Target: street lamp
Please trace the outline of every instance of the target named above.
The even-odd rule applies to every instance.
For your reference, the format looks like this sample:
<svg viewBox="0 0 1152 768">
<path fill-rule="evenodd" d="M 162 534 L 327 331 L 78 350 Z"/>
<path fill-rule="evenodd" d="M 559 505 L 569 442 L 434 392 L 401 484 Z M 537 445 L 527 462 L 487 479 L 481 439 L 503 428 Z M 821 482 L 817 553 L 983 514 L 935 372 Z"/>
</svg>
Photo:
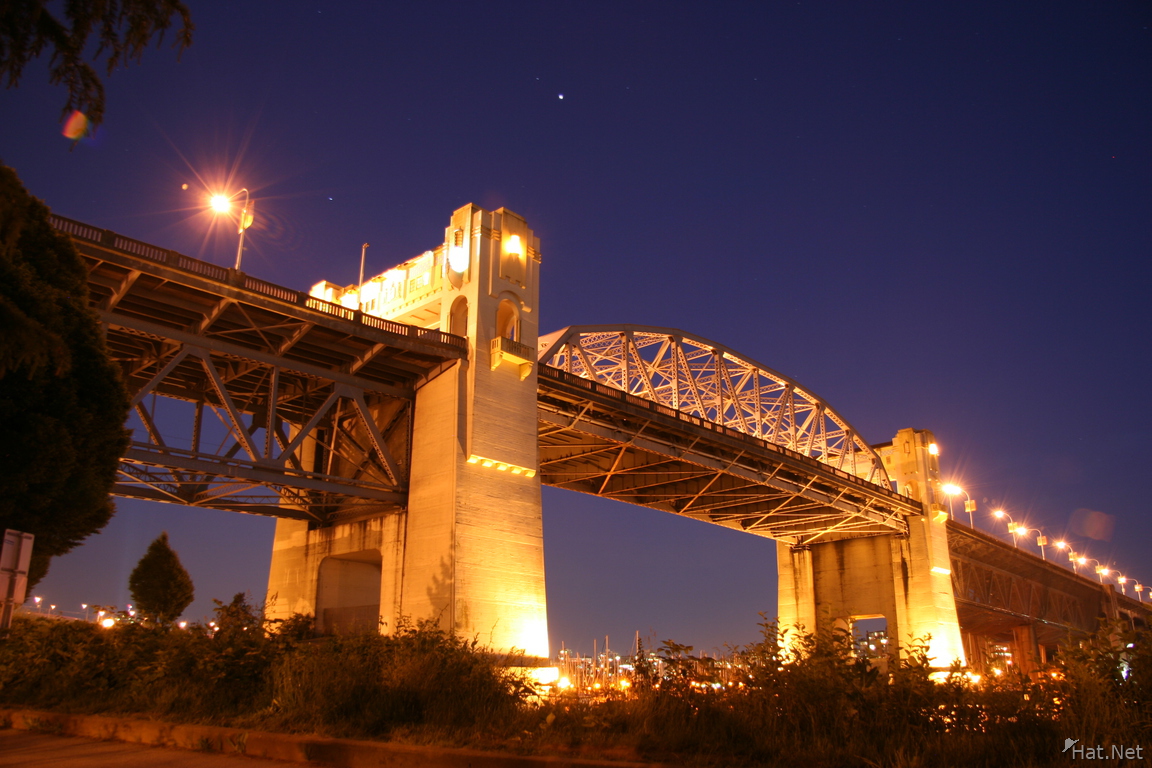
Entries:
<svg viewBox="0 0 1152 768">
<path fill-rule="evenodd" d="M 1139 602 L 1142 602 L 1142 593 L 1146 587 L 1142 584 L 1138 582 L 1134 586 L 1134 590 L 1138 598 Z"/>
<path fill-rule="evenodd" d="M 1019 523 L 1016 527 L 1015 534 L 1022 536 L 1026 536 L 1029 532 L 1034 532 L 1038 534 L 1036 541 L 1041 550 L 1042 555 L 1042 559 L 1046 561 L 1045 547 L 1048 542 L 1047 538 L 1040 529 L 1032 529 Z"/>
<path fill-rule="evenodd" d="M 1009 532 L 1012 534 L 1014 547 L 1018 548 L 1017 538 L 1016 525 L 1011 516 L 1003 510 L 993 510 L 992 515 L 998 519 L 1007 519 Z"/>
<path fill-rule="evenodd" d="M 1118 571 L 1113 571 L 1116 575 L 1116 579 L 1117 583 L 1121 586 L 1122 594 L 1126 595 L 1126 590 L 1125 586 L 1128 579 L 1122 574 Z"/>
<path fill-rule="evenodd" d="M 949 498 L 949 506 L 950 518 L 952 515 L 952 497 L 963 493 L 966 497 L 964 509 L 969 515 L 970 519 L 970 527 L 974 527 L 974 519 L 973 515 L 976 510 L 976 503 L 963 488 L 951 483 L 942 486 L 942 490 Z"/>
<path fill-rule="evenodd" d="M 1080 556 L 1076 561 L 1081 565 L 1087 565 L 1089 561 L 1095 563 L 1095 573 L 1097 574 L 1101 584 L 1103 584 L 1103 577 L 1109 575 L 1110 569 L 1102 565 L 1097 559 Z"/>
<path fill-rule="evenodd" d="M 1076 567 L 1077 563 L 1078 554 L 1073 551 L 1069 543 L 1064 540 L 1059 540 L 1054 543 L 1055 547 L 1063 551 L 1067 550 L 1068 554 L 1068 558 L 1072 565 L 1074 572 L 1078 572 Z"/>
<path fill-rule="evenodd" d="M 233 200 L 240 195 L 244 194 L 244 203 L 240 214 L 238 227 L 239 241 L 235 265 L 235 269 L 239 272 L 241 265 L 245 231 L 252 225 L 254 218 L 254 201 L 250 200 L 248 188 L 243 188 L 232 195 L 219 194 L 213 195 L 210 199 L 211 208 L 217 213 L 222 214 L 230 212 Z"/>
</svg>

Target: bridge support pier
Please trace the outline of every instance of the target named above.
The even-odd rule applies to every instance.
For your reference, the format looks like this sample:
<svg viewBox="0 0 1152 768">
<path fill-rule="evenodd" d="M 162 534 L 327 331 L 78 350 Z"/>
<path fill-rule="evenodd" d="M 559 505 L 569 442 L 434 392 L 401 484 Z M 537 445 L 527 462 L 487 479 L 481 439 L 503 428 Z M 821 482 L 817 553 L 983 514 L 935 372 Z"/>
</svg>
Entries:
<svg viewBox="0 0 1152 768">
<path fill-rule="evenodd" d="M 539 660 L 549 657 L 545 595 L 540 477 L 538 473 L 536 348 L 539 243 L 522 218 L 504 208 L 490 213 L 470 204 L 454 212 L 442 246 L 365 283 L 363 288 L 317 284 L 313 294 L 408 324 L 439 328 L 469 339 L 469 358 L 417 384 L 412 425 L 406 509 L 382 518 L 318 528 L 282 519 L 278 524 L 268 594 L 275 597 L 274 616 L 313 612 L 322 632 L 363 627 L 364 616 L 379 617 L 384 632 L 392 631 L 402 618 L 433 621 L 442 628 L 505 653 L 514 649 Z"/>
<path fill-rule="evenodd" d="M 857 620 L 883 618 L 887 623 L 887 635 L 905 657 L 917 645 L 922 643 L 933 666 L 945 667 L 965 657 L 951 584 L 949 555 L 938 468 L 931 432 L 909 429 L 901 430 L 891 444 L 877 448 L 899 490 L 925 503 L 926 513 L 909 517 L 907 536 L 892 535 L 818 542 L 796 548 L 782 541 L 777 544 L 779 587 L 779 622 L 782 630 L 812 632 Z"/>
</svg>

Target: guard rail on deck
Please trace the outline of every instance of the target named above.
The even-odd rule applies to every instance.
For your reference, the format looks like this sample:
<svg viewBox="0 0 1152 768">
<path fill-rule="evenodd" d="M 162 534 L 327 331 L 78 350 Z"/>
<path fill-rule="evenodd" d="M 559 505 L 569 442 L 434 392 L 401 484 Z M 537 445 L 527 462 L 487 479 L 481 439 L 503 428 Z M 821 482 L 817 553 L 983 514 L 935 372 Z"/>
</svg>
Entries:
<svg viewBox="0 0 1152 768">
<path fill-rule="evenodd" d="M 208 278 L 282 302 L 324 313 L 357 324 L 429 342 L 447 345 L 468 352 L 467 339 L 434 329 L 428 329 L 396 322 L 363 313 L 310 295 L 306 293 L 264 281 L 233 269 L 223 267 L 120 235 L 112 231 L 98 228 L 54 214 L 49 218 L 54 229 L 76 239 L 126 252 L 171 268 Z"/>
</svg>

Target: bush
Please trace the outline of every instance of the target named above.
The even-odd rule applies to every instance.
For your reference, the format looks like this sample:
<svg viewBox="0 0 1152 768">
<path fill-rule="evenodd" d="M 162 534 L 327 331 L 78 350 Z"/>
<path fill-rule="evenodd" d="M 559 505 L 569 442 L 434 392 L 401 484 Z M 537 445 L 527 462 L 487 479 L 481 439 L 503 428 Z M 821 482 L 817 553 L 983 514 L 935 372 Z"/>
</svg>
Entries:
<svg viewBox="0 0 1152 768">
<path fill-rule="evenodd" d="M 239 594 L 229 604 L 218 603 L 215 623 L 186 630 L 130 622 L 106 631 L 92 624 L 21 617 L 0 647 L 0 703 L 70 711 L 139 713 L 181 720 L 352 737 L 379 737 L 613 757 L 637 757 L 697 765 L 926 766 L 1031 766 L 1057 762 L 1066 736 L 1088 744 L 1148 745 L 1152 734 L 1152 652 L 1148 636 L 1109 626 L 1080 644 L 1070 643 L 1058 665 L 1035 678 L 1009 674 L 972 684 L 959 670 L 937 683 L 921 647 L 882 674 L 868 661 L 855 657 L 849 635 L 837 631 L 800 636 L 792 646 L 766 622 L 762 640 L 719 661 L 691 655 L 692 648 L 666 641 L 658 658 L 639 653 L 633 688 L 590 700 L 564 694 L 541 702 L 532 698 L 526 682 L 484 649 L 427 624 L 402 623 L 394 633 L 314 638 L 308 616 L 268 624 Z"/>
<path fill-rule="evenodd" d="M 462 739 L 515 721 L 530 688 L 475 642 L 464 641 L 432 625 L 402 623 L 394 635 L 367 634 L 315 639 L 307 616 L 266 624 L 258 611 L 239 594 L 228 605 L 217 601 L 216 622 L 182 629 L 151 623 L 123 622 L 108 630 L 89 623 L 18 617 L 8 640 L 0 643 L 0 703 L 77 712 L 134 712 L 204 723 L 233 724 L 360 737 L 387 736 L 398 728 L 421 729 Z"/>
</svg>

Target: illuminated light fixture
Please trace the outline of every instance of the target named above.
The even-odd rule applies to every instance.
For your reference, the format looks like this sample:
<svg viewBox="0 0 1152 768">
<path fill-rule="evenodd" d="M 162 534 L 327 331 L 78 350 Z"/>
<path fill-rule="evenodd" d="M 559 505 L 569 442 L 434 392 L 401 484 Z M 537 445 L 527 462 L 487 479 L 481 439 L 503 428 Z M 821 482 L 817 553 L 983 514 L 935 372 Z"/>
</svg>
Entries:
<svg viewBox="0 0 1152 768">
<path fill-rule="evenodd" d="M 511 255 L 522 256 L 523 254 L 523 250 L 520 237 L 517 235 L 510 235 L 505 246 L 505 252 Z"/>
<path fill-rule="evenodd" d="M 213 211 L 217 213 L 227 213 L 231 208 L 231 201 L 227 196 L 220 194 L 215 194 L 210 199 L 210 205 Z"/>
<path fill-rule="evenodd" d="M 458 273 L 463 273 L 468 270 L 470 258 L 467 249 L 463 246 L 459 246 L 453 245 L 449 247 L 448 258 L 448 265 L 451 271 Z"/>
<path fill-rule="evenodd" d="M 100 622 L 100 626 L 107 629 L 112 627 L 116 624 L 115 619 L 111 618 L 105 618 Z"/>
<path fill-rule="evenodd" d="M 531 468 L 520 466 L 475 455 L 470 455 L 466 462 L 470 464 L 478 464 L 485 468 L 494 468 L 500 471 L 505 471 L 515 475 L 521 475 L 525 477 L 531 478 L 536 475 L 536 470 Z"/>
<path fill-rule="evenodd" d="M 546 685 L 559 684 L 560 679 L 560 672 L 559 667 L 551 666 L 553 667 L 545 667 L 533 668 L 529 674 L 535 683 L 539 685 Z"/>
<path fill-rule="evenodd" d="M 964 492 L 959 486 L 951 483 L 942 485 L 942 490 L 945 494 L 950 495 L 957 495 Z"/>
<path fill-rule="evenodd" d="M 999 519 L 1001 519 L 1007 514 L 1002 510 L 996 510 L 992 512 L 993 516 Z"/>
<path fill-rule="evenodd" d="M 950 569 L 940 566 L 934 566 L 931 568 L 931 572 L 943 575 L 950 575 L 951 573 Z"/>
<path fill-rule="evenodd" d="M 939 455 L 939 449 L 936 443 L 929 443 L 927 450 L 929 454 L 934 456 Z"/>
</svg>

